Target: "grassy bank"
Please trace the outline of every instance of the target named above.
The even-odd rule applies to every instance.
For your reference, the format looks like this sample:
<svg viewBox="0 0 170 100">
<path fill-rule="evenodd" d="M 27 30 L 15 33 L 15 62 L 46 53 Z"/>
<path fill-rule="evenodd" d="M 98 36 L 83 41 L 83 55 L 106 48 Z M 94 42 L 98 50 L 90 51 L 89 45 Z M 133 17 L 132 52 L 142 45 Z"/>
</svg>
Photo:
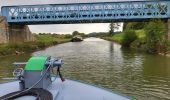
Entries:
<svg viewBox="0 0 170 100">
<path fill-rule="evenodd" d="M 35 41 L 30 42 L 16 43 L 1 44 L 0 47 L 0 56 L 11 55 L 16 54 L 27 53 L 32 52 L 38 50 L 45 49 L 45 48 L 50 46 L 59 44 L 67 42 L 69 42 L 71 38 L 71 36 L 63 35 L 35 35 L 34 38 L 35 36 Z"/>
<path fill-rule="evenodd" d="M 146 51 L 147 53 L 146 40 L 146 35 L 144 30 L 142 29 L 140 30 L 135 30 L 135 31 L 137 38 L 136 40 L 132 42 L 130 46 L 131 48 L 143 51 Z M 100 37 L 100 38 L 110 41 L 118 42 L 116 43 L 122 44 L 123 40 L 124 33 L 122 32 L 123 33 L 119 33 L 111 36 L 109 35 L 104 36 Z M 168 49 L 164 52 L 161 52 L 164 50 L 161 49 L 158 53 L 158 54 L 165 55 L 169 56 L 170 58 L 170 42 L 167 42 L 167 48 L 165 49 Z"/>
<path fill-rule="evenodd" d="M 147 53 L 154 54 L 160 54 L 160 53 L 165 55 L 170 52 L 170 40 L 168 40 L 167 35 L 167 24 L 163 21 L 159 19 L 153 19 L 148 22 L 132 22 L 124 23 L 124 32 L 122 33 L 112 35 L 108 35 L 108 34 L 104 36 L 101 36 L 101 38 L 106 40 L 113 41 L 120 43 L 122 46 L 122 48 L 131 48 L 143 51 L 146 51 Z M 114 34 L 111 31 L 113 27 L 110 27 L 110 34 Z"/>
<path fill-rule="evenodd" d="M 114 35 L 110 35 L 99 37 L 106 40 L 107 40 L 116 42 L 121 44 L 122 42 L 124 33 L 123 32 L 121 33 L 117 33 Z M 141 40 L 145 38 L 145 35 L 144 30 L 137 30 L 135 31 L 137 36 L 139 40 Z"/>
<path fill-rule="evenodd" d="M 108 35 L 108 36 L 99 37 L 105 40 L 113 41 L 121 44 L 122 42 L 123 37 L 123 33 L 119 33 L 111 36 Z"/>
</svg>

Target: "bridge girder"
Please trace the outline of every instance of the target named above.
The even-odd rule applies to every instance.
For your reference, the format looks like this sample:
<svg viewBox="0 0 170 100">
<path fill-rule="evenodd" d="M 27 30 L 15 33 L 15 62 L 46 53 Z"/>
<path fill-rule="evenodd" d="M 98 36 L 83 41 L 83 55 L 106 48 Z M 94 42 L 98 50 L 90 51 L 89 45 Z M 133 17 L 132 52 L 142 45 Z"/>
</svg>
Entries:
<svg viewBox="0 0 170 100">
<path fill-rule="evenodd" d="M 12 6 L 3 6 L 1 12 L 2 10 L 2 15 L 6 17 L 7 18 L 7 22 L 13 24 L 60 24 L 81 23 L 97 23 L 121 21 L 142 21 L 152 19 L 154 18 L 167 19 L 170 17 L 170 1 L 164 0 L 160 0 L 162 1 L 143 1 L 123 2 L 107 2 L 91 3 L 87 3 L 67 4 L 57 4 L 37 5 L 32 5 Z"/>
</svg>

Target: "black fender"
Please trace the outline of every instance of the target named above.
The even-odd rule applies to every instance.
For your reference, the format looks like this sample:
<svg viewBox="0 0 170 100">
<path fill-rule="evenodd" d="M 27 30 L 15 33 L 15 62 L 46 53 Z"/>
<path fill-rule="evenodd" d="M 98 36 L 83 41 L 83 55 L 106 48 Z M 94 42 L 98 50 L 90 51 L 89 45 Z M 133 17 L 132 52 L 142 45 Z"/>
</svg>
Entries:
<svg viewBox="0 0 170 100">
<path fill-rule="evenodd" d="M 53 100 L 53 95 L 48 91 L 44 89 L 38 88 L 34 88 L 32 89 L 31 89 L 27 91 L 27 89 L 25 92 L 25 90 L 13 92 L 8 94 L 1 97 L 0 96 L 0 100 L 11 100 L 16 99 L 20 97 L 27 96 L 35 96 L 36 98 L 36 100 Z"/>
</svg>

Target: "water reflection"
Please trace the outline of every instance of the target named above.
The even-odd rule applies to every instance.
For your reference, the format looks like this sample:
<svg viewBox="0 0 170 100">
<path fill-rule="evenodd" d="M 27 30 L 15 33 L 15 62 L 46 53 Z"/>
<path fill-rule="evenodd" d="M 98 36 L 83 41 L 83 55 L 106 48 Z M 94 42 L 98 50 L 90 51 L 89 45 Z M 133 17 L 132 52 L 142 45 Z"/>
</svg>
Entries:
<svg viewBox="0 0 170 100">
<path fill-rule="evenodd" d="M 143 83 L 144 85 L 142 87 L 143 90 L 147 91 L 147 93 L 145 92 L 146 95 L 151 96 L 155 96 L 160 98 L 161 99 L 170 99 L 170 72 L 169 74 L 170 70 L 170 66 L 169 68 L 170 64 L 169 62 L 170 60 L 166 58 L 168 57 L 158 56 L 149 55 L 148 54 L 147 59 L 144 60 L 143 65 L 143 73 L 142 71 L 143 79 Z M 151 58 L 155 57 L 154 58 L 154 59 Z"/>
</svg>

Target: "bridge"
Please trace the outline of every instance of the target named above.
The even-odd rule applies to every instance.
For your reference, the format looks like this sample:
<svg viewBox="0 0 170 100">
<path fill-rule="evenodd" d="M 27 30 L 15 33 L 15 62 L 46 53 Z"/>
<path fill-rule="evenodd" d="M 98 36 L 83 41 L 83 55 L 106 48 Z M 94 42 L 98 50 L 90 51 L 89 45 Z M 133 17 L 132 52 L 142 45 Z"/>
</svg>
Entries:
<svg viewBox="0 0 170 100">
<path fill-rule="evenodd" d="M 34 24 L 62 24 L 83 23 L 99 23 L 110 22 L 131 21 L 144 21 L 150 19 L 156 18 L 163 19 L 168 19 L 170 16 L 170 1 L 168 0 L 153 0 L 151 1 L 134 1 L 114 2 L 105 2 L 85 3 L 80 3 L 60 4 L 55 4 L 35 5 L 25 5 L 19 6 L 21 5 L 15 6 L 3 6 L 1 10 L 2 12 L 2 16 L 4 16 L 7 18 L 7 22 L 13 24 L 29 24 L 27 25 Z"/>
<path fill-rule="evenodd" d="M 0 17 L 0 29 L 5 29 L 2 33 L 0 30 L 0 43 L 5 42 L 3 41 L 9 40 L 9 38 L 13 38 L 12 40 L 11 42 L 14 42 L 20 39 L 14 38 L 13 37 L 17 36 L 21 39 L 25 39 L 26 38 L 27 39 L 22 41 L 26 41 L 31 39 L 31 34 L 27 25 L 40 24 L 64 24 L 85 23 L 103 23 L 114 22 L 135 21 L 146 21 L 152 19 L 158 18 L 167 21 L 168 29 L 168 36 L 170 40 L 170 0 L 152 0 L 132 1 L 128 0 L 130 1 L 112 2 L 99 2 L 77 3 L 55 4 L 32 5 L 4 6 L 1 9 L 1 15 L 5 17 Z M 25 33 L 22 37 L 20 33 Z M 7 38 L 3 40 L 4 36 Z"/>
</svg>

